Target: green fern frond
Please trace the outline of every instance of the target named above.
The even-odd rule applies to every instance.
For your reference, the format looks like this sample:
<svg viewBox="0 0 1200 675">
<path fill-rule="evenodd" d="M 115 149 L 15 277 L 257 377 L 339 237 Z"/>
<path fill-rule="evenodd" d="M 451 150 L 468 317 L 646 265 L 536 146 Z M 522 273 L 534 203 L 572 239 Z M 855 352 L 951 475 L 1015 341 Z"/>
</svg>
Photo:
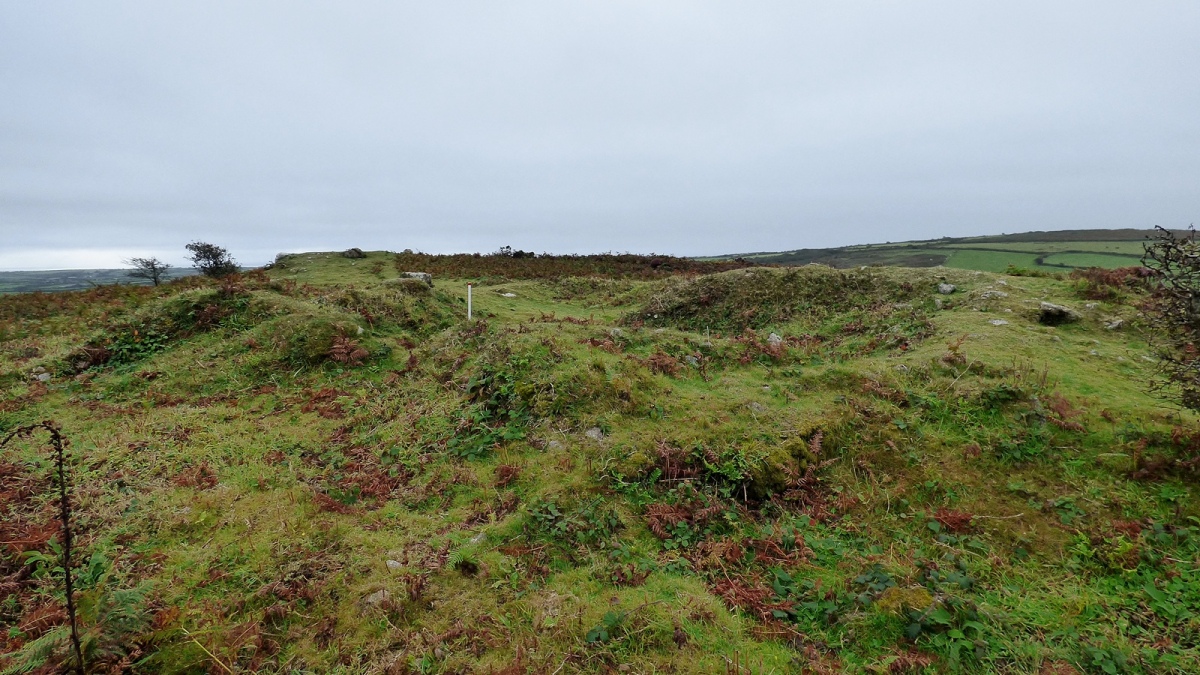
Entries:
<svg viewBox="0 0 1200 675">
<path fill-rule="evenodd" d="M 70 641 L 70 630 L 68 626 L 58 626 L 36 639 L 26 644 L 18 651 L 8 656 L 13 662 L 0 672 L 0 675 L 18 675 L 30 672 L 42 666 L 60 650 L 65 653 Z"/>
</svg>

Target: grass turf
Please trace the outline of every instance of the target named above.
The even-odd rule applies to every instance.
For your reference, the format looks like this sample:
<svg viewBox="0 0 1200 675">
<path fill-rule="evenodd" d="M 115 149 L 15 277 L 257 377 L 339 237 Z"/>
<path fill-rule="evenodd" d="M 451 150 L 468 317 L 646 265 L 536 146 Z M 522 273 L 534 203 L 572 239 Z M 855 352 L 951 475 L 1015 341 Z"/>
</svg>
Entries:
<svg viewBox="0 0 1200 675">
<path fill-rule="evenodd" d="M 464 321 L 466 279 L 437 278 L 432 289 L 395 278 L 411 261 L 373 253 L 358 261 L 331 254 L 298 254 L 274 269 L 220 285 L 193 278 L 165 286 L 0 298 L 0 432 L 51 417 L 69 436 L 82 550 L 78 572 L 91 665 L 145 672 L 731 672 L 1192 672 L 1197 659 L 1200 535 L 1189 460 L 1196 453 L 1196 420 L 1145 393 L 1152 370 L 1130 290 L 1091 302 L 1073 282 L 952 270 L 734 270 L 713 276 L 559 277 L 496 261 L 474 282 L 475 322 Z M 0 608 L 6 668 L 53 664 L 65 654 L 49 463 L 37 442 L 17 442 L 0 455 L 4 598 Z M 1077 308 L 1081 321 L 1053 328 L 1036 322 L 1042 299 Z"/>
</svg>

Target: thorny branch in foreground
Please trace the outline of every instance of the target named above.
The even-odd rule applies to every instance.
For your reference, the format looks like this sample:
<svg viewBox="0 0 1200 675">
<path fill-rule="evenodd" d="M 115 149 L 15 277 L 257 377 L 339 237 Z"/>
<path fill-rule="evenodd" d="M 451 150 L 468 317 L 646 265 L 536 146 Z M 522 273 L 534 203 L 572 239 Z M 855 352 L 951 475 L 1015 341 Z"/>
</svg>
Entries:
<svg viewBox="0 0 1200 675">
<path fill-rule="evenodd" d="M 1158 227 L 1156 237 L 1145 246 L 1144 265 L 1152 272 L 1153 291 L 1141 308 L 1151 327 L 1148 338 L 1158 360 L 1158 378 L 1151 386 L 1152 390 L 1175 400 L 1184 408 L 1200 411 L 1200 245 L 1193 230 L 1186 236 L 1178 237 L 1171 231 Z"/>
<path fill-rule="evenodd" d="M 64 573 L 64 585 L 66 600 L 66 608 L 70 623 L 72 649 L 74 656 L 74 671 L 80 675 L 84 674 L 81 643 L 78 631 L 71 564 L 72 556 L 72 544 L 71 509 L 69 495 L 69 486 L 66 473 L 65 451 L 70 442 L 62 436 L 60 426 L 51 419 L 38 423 L 19 427 L 12 431 L 0 441 L 0 448 L 4 448 L 13 438 L 29 438 L 39 429 L 46 431 L 50 436 L 50 444 L 53 449 L 59 490 L 59 501 L 63 540 L 61 562 Z"/>
</svg>

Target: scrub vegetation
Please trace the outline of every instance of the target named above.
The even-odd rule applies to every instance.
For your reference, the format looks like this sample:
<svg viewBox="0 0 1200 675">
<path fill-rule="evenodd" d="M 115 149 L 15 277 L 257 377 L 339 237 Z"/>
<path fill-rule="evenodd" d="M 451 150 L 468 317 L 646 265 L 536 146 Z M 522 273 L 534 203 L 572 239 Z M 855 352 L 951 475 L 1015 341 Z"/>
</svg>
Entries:
<svg viewBox="0 0 1200 675">
<path fill-rule="evenodd" d="M 1157 369 L 1139 310 L 1147 285 L 1128 274 L 1090 272 L 1062 278 L 938 269 L 757 268 L 634 257 L 527 257 L 508 252 L 491 256 L 301 254 L 282 257 L 269 270 L 164 283 L 0 297 L 0 435 L 51 419 L 69 440 L 75 605 L 86 672 L 195 673 L 685 673 L 1196 672 L 1200 656 L 1200 428 L 1194 415 L 1146 393 Z M 71 661 L 55 465 L 38 436 L 13 439 L 0 455 L 0 672 L 53 672 Z M 1049 327 L 1038 322 L 1045 300 L 1072 309 L 1074 320 Z M 465 321 L 466 282 L 474 282 L 474 321 Z M 433 272 L 432 287 L 404 272 Z"/>
</svg>

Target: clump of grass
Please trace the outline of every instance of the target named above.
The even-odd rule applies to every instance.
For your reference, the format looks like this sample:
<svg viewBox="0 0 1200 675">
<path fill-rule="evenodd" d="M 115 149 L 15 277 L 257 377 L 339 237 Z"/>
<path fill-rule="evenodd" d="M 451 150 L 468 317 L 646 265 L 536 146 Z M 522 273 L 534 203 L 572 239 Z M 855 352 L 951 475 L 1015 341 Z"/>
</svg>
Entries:
<svg viewBox="0 0 1200 675">
<path fill-rule="evenodd" d="M 887 321 L 896 309 L 895 304 L 923 300 L 934 284 L 933 277 L 915 283 L 873 270 L 842 271 L 820 266 L 785 269 L 754 269 L 721 273 L 668 284 L 641 308 L 625 316 L 625 323 L 675 327 L 690 330 L 744 331 L 801 319 L 816 326 L 833 317 L 875 310 L 871 320 L 877 324 Z"/>
</svg>

